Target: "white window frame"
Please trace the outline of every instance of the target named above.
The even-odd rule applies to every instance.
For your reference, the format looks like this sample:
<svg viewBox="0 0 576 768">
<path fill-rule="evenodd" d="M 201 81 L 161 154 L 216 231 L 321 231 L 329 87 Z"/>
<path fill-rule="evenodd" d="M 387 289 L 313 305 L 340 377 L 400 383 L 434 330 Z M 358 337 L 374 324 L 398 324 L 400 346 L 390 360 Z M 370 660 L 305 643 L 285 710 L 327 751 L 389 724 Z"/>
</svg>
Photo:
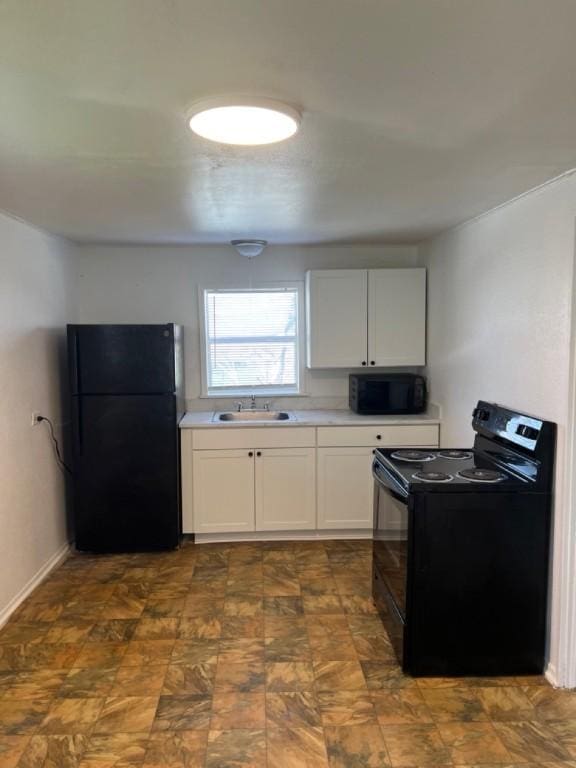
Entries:
<svg viewBox="0 0 576 768">
<path fill-rule="evenodd" d="M 217 286 L 207 285 L 198 286 L 198 299 L 200 342 L 201 380 L 201 398 L 214 399 L 224 399 L 249 397 L 253 394 L 258 397 L 278 398 L 307 396 L 307 369 L 305 368 L 306 352 L 305 346 L 306 342 L 305 326 L 304 287 L 304 281 L 268 281 L 264 283 L 255 283 L 249 287 L 245 285 L 221 285 Z M 248 292 L 253 291 L 282 290 L 296 290 L 298 304 L 297 327 L 296 369 L 298 378 L 296 391 L 281 390 L 270 387 L 246 387 L 215 392 L 209 391 L 208 384 L 207 340 L 205 306 L 205 300 L 206 292 L 214 291 Z"/>
</svg>

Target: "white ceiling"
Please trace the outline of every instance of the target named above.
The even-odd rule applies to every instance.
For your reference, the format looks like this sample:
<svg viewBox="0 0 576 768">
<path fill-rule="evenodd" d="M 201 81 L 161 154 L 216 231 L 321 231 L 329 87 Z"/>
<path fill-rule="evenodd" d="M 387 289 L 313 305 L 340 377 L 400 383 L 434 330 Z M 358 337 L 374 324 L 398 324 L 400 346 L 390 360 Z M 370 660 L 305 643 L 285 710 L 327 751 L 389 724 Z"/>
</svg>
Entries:
<svg viewBox="0 0 576 768">
<path fill-rule="evenodd" d="M 0 207 L 47 230 L 82 241 L 191 243 L 222 242 L 241 236 L 263 237 L 277 243 L 415 241 L 488 209 L 576 165 L 576 1 L 561 0 L 0 0 Z M 302 107 L 304 117 L 300 133 L 287 143 L 257 148 L 219 146 L 190 134 L 183 117 L 188 106 L 197 99 L 234 92 L 279 98 Z"/>
</svg>

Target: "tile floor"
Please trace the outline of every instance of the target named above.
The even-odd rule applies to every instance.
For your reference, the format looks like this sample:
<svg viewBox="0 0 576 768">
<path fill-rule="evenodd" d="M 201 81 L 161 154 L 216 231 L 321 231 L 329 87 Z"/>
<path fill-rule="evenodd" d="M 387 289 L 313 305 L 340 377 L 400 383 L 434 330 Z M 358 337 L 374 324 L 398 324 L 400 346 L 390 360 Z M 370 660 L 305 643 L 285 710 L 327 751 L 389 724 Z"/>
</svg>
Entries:
<svg viewBox="0 0 576 768">
<path fill-rule="evenodd" d="M 542 678 L 459 679 L 412 679 L 402 676 L 371 601 L 370 546 L 368 542 L 324 542 L 185 546 L 176 553 L 71 557 L 41 585 L 0 632 L 0 768 L 360 768 L 456 766 L 501 767 L 576 766 L 576 693 L 552 690 Z"/>
</svg>

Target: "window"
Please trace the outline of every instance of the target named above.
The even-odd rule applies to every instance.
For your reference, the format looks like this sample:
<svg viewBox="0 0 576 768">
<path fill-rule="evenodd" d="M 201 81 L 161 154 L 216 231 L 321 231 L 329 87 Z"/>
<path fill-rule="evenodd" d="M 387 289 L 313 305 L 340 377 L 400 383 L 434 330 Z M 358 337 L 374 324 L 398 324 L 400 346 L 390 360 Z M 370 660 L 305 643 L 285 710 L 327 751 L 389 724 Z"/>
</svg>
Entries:
<svg viewBox="0 0 576 768">
<path fill-rule="evenodd" d="M 297 288 L 280 288 L 256 290 L 204 290 L 204 303 L 205 351 L 207 395 L 292 394 L 299 392 L 299 334 L 298 329 L 299 307 L 299 292 Z"/>
</svg>

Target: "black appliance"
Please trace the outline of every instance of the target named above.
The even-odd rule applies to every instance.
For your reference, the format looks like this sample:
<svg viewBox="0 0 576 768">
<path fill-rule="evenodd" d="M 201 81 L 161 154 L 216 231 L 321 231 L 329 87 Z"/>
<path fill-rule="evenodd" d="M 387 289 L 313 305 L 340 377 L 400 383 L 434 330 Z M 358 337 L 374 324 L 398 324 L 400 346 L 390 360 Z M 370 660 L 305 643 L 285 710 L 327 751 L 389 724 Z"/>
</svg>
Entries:
<svg viewBox="0 0 576 768">
<path fill-rule="evenodd" d="M 76 547 L 80 550 L 99 552 L 140 551 L 174 548 L 178 546 L 181 529 L 178 424 L 182 414 L 183 390 L 181 329 L 173 324 L 158 325 L 69 325 L 67 329 L 73 439 L 73 497 Z"/>
<path fill-rule="evenodd" d="M 428 450 L 378 449 L 374 457 L 375 501 L 373 556 L 373 595 L 404 671 L 415 676 L 510 675 L 542 673 L 544 663 L 552 496 L 556 425 L 497 405 L 480 401 L 473 413 L 474 445 L 471 449 Z"/>
<path fill-rule="evenodd" d="M 426 408 L 426 382 L 423 376 L 412 374 L 396 373 L 394 374 L 351 374 L 349 378 L 349 408 L 357 413 L 369 415 L 402 414 L 416 414 L 424 412 Z"/>
</svg>

